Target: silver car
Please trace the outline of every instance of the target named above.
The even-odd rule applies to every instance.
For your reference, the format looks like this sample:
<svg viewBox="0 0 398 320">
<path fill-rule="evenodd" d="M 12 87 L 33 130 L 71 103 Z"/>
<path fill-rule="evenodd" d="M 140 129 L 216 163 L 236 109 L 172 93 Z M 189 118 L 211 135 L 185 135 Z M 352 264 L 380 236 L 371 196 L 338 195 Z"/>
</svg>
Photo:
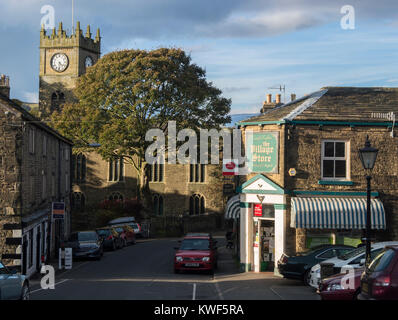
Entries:
<svg viewBox="0 0 398 320">
<path fill-rule="evenodd" d="M 24 275 L 20 275 L 14 270 L 9 270 L 0 260 L 0 300 L 29 300 L 30 290 L 28 281 Z"/>
</svg>

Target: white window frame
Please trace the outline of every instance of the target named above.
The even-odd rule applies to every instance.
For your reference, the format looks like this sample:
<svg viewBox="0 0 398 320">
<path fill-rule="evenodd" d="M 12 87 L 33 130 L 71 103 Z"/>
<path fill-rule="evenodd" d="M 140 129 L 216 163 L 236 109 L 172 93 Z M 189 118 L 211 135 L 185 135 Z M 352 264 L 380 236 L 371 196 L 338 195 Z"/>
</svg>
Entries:
<svg viewBox="0 0 398 320">
<path fill-rule="evenodd" d="M 47 155 L 47 137 L 44 133 L 43 135 L 43 137 L 42 144 L 43 148 L 42 152 L 44 157 L 48 156 Z"/>
<path fill-rule="evenodd" d="M 65 161 L 69 161 L 69 147 L 65 147 L 64 151 L 64 155 Z"/>
<path fill-rule="evenodd" d="M 69 173 L 67 173 L 69 172 L 65 173 L 65 191 L 66 193 L 70 191 L 69 188 Z"/>
<path fill-rule="evenodd" d="M 47 195 L 47 178 L 45 173 L 43 173 L 42 176 L 42 199 L 46 199 Z"/>
<path fill-rule="evenodd" d="M 351 180 L 350 169 L 351 168 L 350 163 L 350 141 L 348 140 L 334 139 L 326 139 L 321 141 L 321 180 L 326 181 L 349 181 Z M 342 160 L 346 161 L 346 177 L 344 178 L 338 177 L 324 177 L 323 166 L 323 161 L 326 160 Z M 341 142 L 345 144 L 345 157 L 325 157 L 324 155 L 325 147 L 325 143 L 328 143 L 326 142 L 331 142 L 336 143 Z M 335 176 L 335 172 L 334 171 L 334 176 Z"/>
</svg>

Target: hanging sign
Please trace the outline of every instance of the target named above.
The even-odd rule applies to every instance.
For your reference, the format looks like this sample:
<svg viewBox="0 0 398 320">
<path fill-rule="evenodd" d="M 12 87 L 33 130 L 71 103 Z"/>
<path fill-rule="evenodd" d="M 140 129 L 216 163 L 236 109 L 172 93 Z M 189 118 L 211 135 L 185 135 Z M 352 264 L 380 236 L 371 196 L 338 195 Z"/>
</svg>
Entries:
<svg viewBox="0 0 398 320">
<path fill-rule="evenodd" d="M 64 219 L 65 211 L 65 203 L 63 202 L 53 202 L 52 205 L 52 215 L 53 219 Z"/>
<path fill-rule="evenodd" d="M 234 160 L 228 159 L 223 159 L 223 176 L 232 176 L 237 175 L 238 171 L 238 164 L 237 160 L 233 159 Z"/>
<path fill-rule="evenodd" d="M 254 204 L 254 216 L 257 217 L 261 217 L 262 215 L 262 205 L 260 204 Z"/>
</svg>

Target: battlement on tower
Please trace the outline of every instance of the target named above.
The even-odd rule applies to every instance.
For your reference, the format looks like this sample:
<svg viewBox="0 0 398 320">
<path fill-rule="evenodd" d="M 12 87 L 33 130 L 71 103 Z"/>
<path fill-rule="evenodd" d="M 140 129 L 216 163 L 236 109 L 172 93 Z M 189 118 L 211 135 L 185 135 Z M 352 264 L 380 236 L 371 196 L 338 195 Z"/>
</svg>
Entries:
<svg viewBox="0 0 398 320">
<path fill-rule="evenodd" d="M 76 28 L 73 34 L 68 35 L 64 29 L 61 21 L 57 31 L 55 27 L 52 31 L 51 35 L 47 35 L 47 33 L 43 25 L 40 33 L 40 48 L 53 48 L 54 46 L 59 47 L 81 47 L 87 49 L 96 53 L 100 53 L 101 43 L 100 29 L 98 28 L 95 38 L 92 38 L 91 28 L 88 24 L 86 32 L 83 36 L 83 32 L 80 27 L 80 22 L 77 22 Z"/>
</svg>

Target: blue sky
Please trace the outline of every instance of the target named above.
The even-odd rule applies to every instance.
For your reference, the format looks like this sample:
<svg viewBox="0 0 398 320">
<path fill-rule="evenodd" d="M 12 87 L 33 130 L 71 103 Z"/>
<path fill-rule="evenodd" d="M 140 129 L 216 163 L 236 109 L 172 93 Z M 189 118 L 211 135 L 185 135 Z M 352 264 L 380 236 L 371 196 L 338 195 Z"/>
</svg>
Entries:
<svg viewBox="0 0 398 320">
<path fill-rule="evenodd" d="M 258 112 L 267 93 L 277 94 L 278 90 L 268 88 L 286 85 L 286 101 L 289 101 L 290 93 L 295 93 L 299 96 L 312 92 L 323 86 L 398 86 L 398 2 L 391 0 L 330 1 L 310 0 L 231 0 L 227 1 L 215 0 L 75 0 L 75 21 L 80 20 L 83 31 L 89 23 L 94 34 L 97 27 L 101 28 L 103 54 L 119 49 L 129 48 L 152 49 L 160 47 L 180 47 L 191 53 L 193 62 L 206 69 L 208 79 L 221 89 L 225 96 L 232 99 L 232 113 L 254 113 Z M 11 97 L 33 102 L 38 98 L 39 36 L 42 5 L 52 5 L 55 10 L 56 27 L 62 20 L 66 29 L 71 29 L 71 0 L 0 0 L 0 72 L 11 76 Z M 340 12 L 342 5 L 351 4 L 355 10 L 355 30 L 342 30 L 340 20 L 345 15 Z"/>
</svg>

